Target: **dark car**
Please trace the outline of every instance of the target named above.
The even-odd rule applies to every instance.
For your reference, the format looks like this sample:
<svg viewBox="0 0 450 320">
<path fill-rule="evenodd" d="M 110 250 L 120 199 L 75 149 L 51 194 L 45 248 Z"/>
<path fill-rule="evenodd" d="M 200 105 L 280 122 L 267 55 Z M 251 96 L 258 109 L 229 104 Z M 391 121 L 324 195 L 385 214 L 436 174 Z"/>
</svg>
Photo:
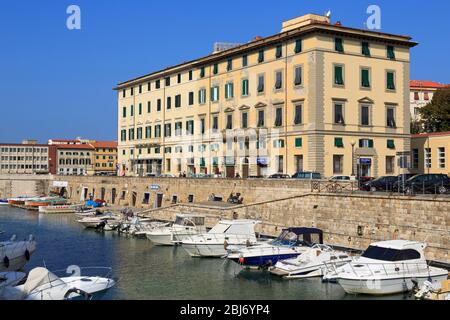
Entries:
<svg viewBox="0 0 450 320">
<path fill-rule="evenodd" d="M 290 179 L 290 176 L 286 174 L 276 173 L 278 174 L 274 174 L 270 176 L 269 175 L 269 179 Z"/>
<path fill-rule="evenodd" d="M 293 179 L 310 180 L 319 180 L 321 179 L 321 175 L 320 173 L 312 172 L 298 172 L 292 176 Z"/>
<path fill-rule="evenodd" d="M 385 176 L 367 182 L 362 185 L 361 188 L 362 190 L 374 192 L 379 191 L 392 191 L 394 185 L 397 181 L 399 179 L 395 176 Z"/>
<path fill-rule="evenodd" d="M 364 185 L 366 183 L 371 181 L 375 179 L 376 178 L 371 177 L 361 176 L 358 178 L 360 185 Z"/>
<path fill-rule="evenodd" d="M 418 174 L 414 174 L 408 173 L 406 174 L 401 174 L 397 176 L 397 180 L 394 184 L 393 187 L 393 191 L 398 192 L 402 191 L 400 189 L 400 188 L 403 184 L 405 182 L 411 178 L 417 175 Z"/>
<path fill-rule="evenodd" d="M 417 193 L 425 193 L 444 194 L 450 191 L 450 179 L 447 175 L 443 174 L 424 174 L 420 175 L 417 175 L 413 177 L 406 181 L 403 190 L 403 184 L 400 184 L 400 190 L 409 195 Z"/>
</svg>

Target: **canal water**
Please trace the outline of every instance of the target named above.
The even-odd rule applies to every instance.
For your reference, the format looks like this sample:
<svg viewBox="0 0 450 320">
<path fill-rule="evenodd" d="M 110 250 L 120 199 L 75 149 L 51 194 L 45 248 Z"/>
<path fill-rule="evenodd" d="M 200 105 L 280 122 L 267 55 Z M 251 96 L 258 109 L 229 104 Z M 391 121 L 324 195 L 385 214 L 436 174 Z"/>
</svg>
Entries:
<svg viewBox="0 0 450 320">
<path fill-rule="evenodd" d="M 118 278 L 117 286 L 107 292 L 103 299 L 164 300 L 182 300 L 186 299 L 201 300 L 309 300 L 374 299 L 370 297 L 358 297 L 346 294 L 338 284 L 322 283 L 320 279 L 295 280 L 289 281 L 277 279 L 269 274 L 253 271 L 244 271 L 234 263 L 219 259 L 204 259 L 192 258 L 180 247 L 155 247 L 149 240 L 120 236 L 116 233 L 103 233 L 85 229 L 77 223 L 75 215 L 44 215 L 15 208 L 0 207 L 0 230 L 5 231 L 0 236 L 0 241 L 7 240 L 16 233 L 18 241 L 26 238 L 32 233 L 36 238 L 38 248 L 25 268 L 27 272 L 35 267 L 45 266 L 50 270 L 65 270 L 68 266 L 75 265 L 82 268 L 95 267 L 111 267 L 113 271 L 112 276 Z M 406 299 L 403 295 L 386 297 L 382 299 Z"/>
</svg>

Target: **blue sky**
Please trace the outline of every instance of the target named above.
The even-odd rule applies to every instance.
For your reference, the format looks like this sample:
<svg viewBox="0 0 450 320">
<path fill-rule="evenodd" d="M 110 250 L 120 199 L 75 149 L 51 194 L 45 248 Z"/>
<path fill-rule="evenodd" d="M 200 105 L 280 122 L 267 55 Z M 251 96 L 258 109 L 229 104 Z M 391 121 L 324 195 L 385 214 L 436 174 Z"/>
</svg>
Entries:
<svg viewBox="0 0 450 320">
<path fill-rule="evenodd" d="M 269 36 L 280 31 L 282 21 L 310 12 L 322 14 L 331 9 L 333 22 L 340 21 L 346 26 L 363 28 L 367 18 L 366 9 L 371 4 L 380 5 L 382 12 L 382 31 L 412 36 L 420 45 L 412 50 L 412 78 L 450 83 L 449 53 L 450 49 L 448 18 L 450 2 L 446 0 L 410 1 L 375 0 L 371 1 L 291 0 L 272 1 L 232 0 L 222 1 L 200 0 L 192 1 L 170 0 L 161 1 L 127 0 L 51 0 L 27 1 L 15 0 L 2 3 L 0 11 L 0 107 L 1 113 L 0 142 L 18 142 L 26 138 L 35 138 L 44 143 L 48 138 L 72 138 L 78 136 L 95 139 L 116 139 L 116 95 L 112 88 L 119 82 L 192 59 L 209 54 L 215 41 L 238 42 L 247 42 L 256 36 Z M 70 31 L 66 27 L 66 9 L 71 3 L 81 7 L 81 30 Z"/>
</svg>

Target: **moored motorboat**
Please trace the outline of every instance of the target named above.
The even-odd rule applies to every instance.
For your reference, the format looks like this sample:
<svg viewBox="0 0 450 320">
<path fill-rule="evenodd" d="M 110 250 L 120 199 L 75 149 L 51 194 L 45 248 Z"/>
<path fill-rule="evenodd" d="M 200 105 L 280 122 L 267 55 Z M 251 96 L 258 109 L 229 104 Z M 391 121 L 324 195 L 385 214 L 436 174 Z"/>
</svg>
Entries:
<svg viewBox="0 0 450 320">
<path fill-rule="evenodd" d="M 353 294 L 384 295 L 395 294 L 410 291 L 417 287 L 421 287 L 427 279 L 430 283 L 442 282 L 448 278 L 448 271 L 444 269 L 429 266 L 424 254 L 425 243 L 403 240 L 391 240 L 372 243 L 361 257 L 355 259 L 351 262 L 340 267 L 336 267 L 333 263 L 326 264 L 327 269 L 323 279 L 328 280 L 336 280 L 342 287 L 346 293 Z"/>
<path fill-rule="evenodd" d="M 24 202 L 25 207 L 36 208 L 48 206 L 64 205 L 67 203 L 67 199 L 58 197 L 40 197 L 42 198 L 37 198 L 29 199 Z"/>
<path fill-rule="evenodd" d="M 39 213 L 48 214 L 64 214 L 75 213 L 80 207 L 80 205 L 51 205 L 47 206 L 39 206 Z"/>
<path fill-rule="evenodd" d="M 244 248 L 230 252 L 227 257 L 229 260 L 233 261 L 246 268 L 261 269 L 267 268 L 274 265 L 280 260 L 288 259 L 296 257 L 303 253 L 306 249 L 306 247 L 311 246 L 317 243 L 319 244 L 323 243 L 323 234 L 322 230 L 314 228 L 286 228 L 288 229 L 283 229 L 279 237 L 272 241 L 257 245 Z"/>
<path fill-rule="evenodd" d="M 25 205 L 25 202 L 32 199 L 36 199 L 38 197 L 32 196 L 34 197 L 24 196 L 20 196 L 18 197 L 8 198 L 7 200 L 9 205 Z"/>
<path fill-rule="evenodd" d="M 182 246 L 191 257 L 224 257 L 227 253 L 226 247 L 231 246 L 236 248 L 254 245 L 257 243 L 257 238 L 255 232 L 255 226 L 261 222 L 253 220 L 222 220 L 207 233 L 186 237 L 186 239 L 182 241 Z"/>
<path fill-rule="evenodd" d="M 120 221 L 120 217 L 114 215 L 110 213 L 106 213 L 108 214 L 103 214 L 98 216 L 86 217 L 83 218 L 79 220 L 76 221 L 81 224 L 86 228 L 89 229 L 95 229 L 104 228 L 108 222 L 109 223 L 111 224 L 117 222 L 119 225 Z"/>
<path fill-rule="evenodd" d="M 9 205 L 8 200 L 6 199 L 0 199 L 0 206 L 4 206 Z"/>
<path fill-rule="evenodd" d="M 16 241 L 16 236 L 13 236 L 10 241 L 0 242 L 0 272 L 15 271 L 22 269 L 29 260 L 36 249 L 36 242 L 34 236 L 30 235 L 28 240 L 24 241 Z"/>
<path fill-rule="evenodd" d="M 350 262 L 352 259 L 347 253 L 333 250 L 331 247 L 323 244 L 317 244 L 309 248 L 306 248 L 304 252 L 296 258 L 279 261 L 272 267 L 268 270 L 274 275 L 280 276 L 286 279 L 298 279 L 314 277 L 320 277 L 324 275 L 325 263 L 330 262 L 334 263 L 338 267 Z"/>
<path fill-rule="evenodd" d="M 200 215 L 188 214 L 178 214 L 172 226 L 163 226 L 154 228 L 153 230 L 146 233 L 147 238 L 152 241 L 154 245 L 171 246 L 179 244 L 184 240 L 193 235 L 202 233 L 206 233 L 205 221 L 205 217 Z"/>
</svg>

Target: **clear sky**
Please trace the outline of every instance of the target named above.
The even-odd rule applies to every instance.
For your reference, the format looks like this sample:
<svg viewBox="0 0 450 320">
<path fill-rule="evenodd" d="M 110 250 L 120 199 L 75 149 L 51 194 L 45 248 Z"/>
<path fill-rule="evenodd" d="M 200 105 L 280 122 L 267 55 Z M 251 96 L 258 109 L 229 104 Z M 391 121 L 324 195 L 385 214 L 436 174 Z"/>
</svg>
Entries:
<svg viewBox="0 0 450 320">
<path fill-rule="evenodd" d="M 211 53 L 214 41 L 246 43 L 257 35 L 268 36 L 280 32 L 282 21 L 308 13 L 324 14 L 327 10 L 332 10 L 332 22 L 340 21 L 346 26 L 363 28 L 368 16 L 365 11 L 370 4 L 380 5 L 382 12 L 382 31 L 412 36 L 420 45 L 412 50 L 411 73 L 413 79 L 433 80 L 450 84 L 450 29 L 449 25 L 450 1 L 446 0 L 419 1 L 355 0 L 281 0 L 277 1 L 229 0 L 225 1 L 203 0 L 182 1 L 178 0 L 150 1 L 138 0 L 28 0 L 2 1 L 0 9 L 0 107 L 1 113 L 0 142 L 18 142 L 26 138 L 34 138 L 44 143 L 49 138 L 73 138 L 77 136 L 95 139 L 117 139 L 116 93 L 112 89 L 117 83 L 173 65 Z M 71 3 L 81 7 L 81 30 L 68 30 L 66 26 L 67 8 Z"/>
</svg>

